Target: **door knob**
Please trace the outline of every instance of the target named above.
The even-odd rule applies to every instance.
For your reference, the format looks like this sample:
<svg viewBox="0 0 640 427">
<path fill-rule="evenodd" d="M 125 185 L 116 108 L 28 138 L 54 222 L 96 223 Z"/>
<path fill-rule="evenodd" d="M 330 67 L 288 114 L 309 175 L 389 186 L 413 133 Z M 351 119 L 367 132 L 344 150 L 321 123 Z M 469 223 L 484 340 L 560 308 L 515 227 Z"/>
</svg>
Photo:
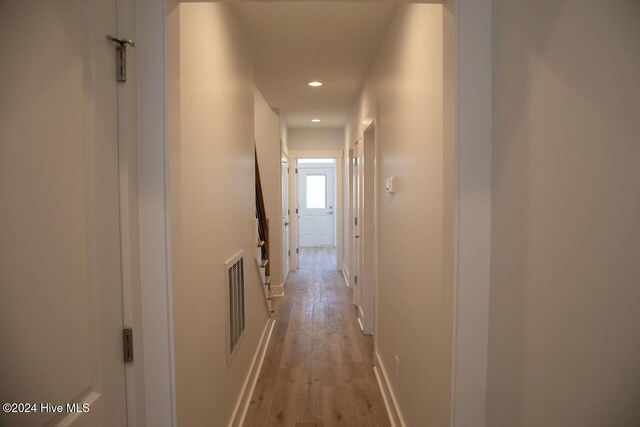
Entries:
<svg viewBox="0 0 640 427">
<path fill-rule="evenodd" d="M 334 213 L 331 211 L 329 212 L 327 212 L 327 214 L 331 215 Z"/>
<path fill-rule="evenodd" d="M 358 235 L 354 235 L 354 238 L 359 239 L 360 236 Z"/>
</svg>

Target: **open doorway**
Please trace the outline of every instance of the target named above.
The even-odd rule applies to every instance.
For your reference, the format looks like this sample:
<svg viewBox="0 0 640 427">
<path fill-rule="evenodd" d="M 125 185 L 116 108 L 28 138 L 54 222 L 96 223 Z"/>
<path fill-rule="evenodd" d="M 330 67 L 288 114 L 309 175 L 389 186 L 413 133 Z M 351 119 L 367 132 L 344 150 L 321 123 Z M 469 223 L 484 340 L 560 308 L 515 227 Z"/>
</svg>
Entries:
<svg viewBox="0 0 640 427">
<path fill-rule="evenodd" d="M 177 173 L 193 175 L 190 168 L 179 169 L 166 167 L 165 161 L 169 161 L 177 157 L 177 161 L 181 160 L 179 156 L 181 147 L 179 137 L 181 135 L 180 128 L 180 114 L 171 114 L 172 111 L 181 111 L 181 101 L 194 94 L 198 95 L 202 93 L 203 84 L 201 82 L 188 86 L 177 84 L 180 83 L 180 70 L 187 71 L 193 67 L 180 67 L 181 59 L 185 55 L 176 55 L 179 51 L 180 46 L 189 46 L 188 52 L 193 52 L 195 44 L 181 43 L 179 31 L 174 31 L 181 28 L 180 23 L 182 23 L 182 28 L 193 29 L 194 25 L 187 18 L 185 14 L 181 14 L 180 11 L 184 11 L 183 7 L 205 6 L 210 9 L 218 6 L 222 9 L 223 4 L 196 4 L 184 3 L 179 7 L 175 6 L 166 22 L 163 20 L 158 21 L 155 17 L 160 17 L 164 18 L 163 10 L 157 9 L 151 11 L 155 13 L 143 13 L 140 15 L 146 18 L 141 21 L 141 34 L 146 36 L 148 40 L 156 40 L 156 44 L 145 44 L 152 48 L 144 51 L 145 55 L 140 55 L 140 67 L 141 71 L 139 75 L 148 77 L 149 76 L 153 77 L 154 73 L 166 66 L 167 79 L 160 81 L 156 81 L 159 79 L 148 78 L 140 79 L 140 82 L 145 84 L 139 98 L 142 106 L 142 113 L 140 116 L 143 121 L 140 127 L 141 131 L 141 146 L 143 151 L 140 162 L 143 178 L 139 181 L 147 186 L 143 187 L 146 195 L 149 186 L 154 191 L 154 195 L 159 194 L 153 200 L 159 202 L 152 205 L 158 213 L 153 218 L 161 218 L 157 221 L 143 221 L 144 225 L 144 236 L 150 236 L 141 242 L 155 251 L 150 251 L 154 257 L 150 256 L 145 252 L 145 262 L 143 266 L 143 272 L 150 271 L 154 272 L 158 270 L 170 274 L 174 271 L 180 271 L 180 268 L 157 268 L 157 259 L 164 260 L 169 267 L 176 261 L 171 258 L 172 251 L 164 245 L 152 245 L 156 242 L 152 239 L 170 232 L 173 233 L 173 241 L 176 241 L 176 235 L 181 238 L 182 229 L 180 224 L 191 218 L 185 218 L 178 215 L 173 215 L 169 224 L 169 209 L 162 210 L 157 208 L 163 200 L 170 207 L 183 200 L 178 197 L 180 193 L 173 197 L 169 194 L 164 195 L 168 188 L 176 188 L 176 185 L 171 186 L 167 185 L 170 179 L 165 176 L 169 171 L 172 171 L 171 176 L 176 176 Z M 490 76 L 490 48 L 491 44 L 490 19 L 491 15 L 489 6 L 488 12 L 486 12 L 487 6 L 481 2 L 473 2 L 469 3 L 461 2 L 456 2 L 455 8 L 449 7 L 443 10 L 444 13 L 438 13 L 438 20 L 444 17 L 445 35 L 444 47 L 445 52 L 445 56 L 450 58 L 446 64 L 445 73 L 449 87 L 445 86 L 447 102 L 445 106 L 446 129 L 445 138 L 448 141 L 453 141 L 453 144 L 449 144 L 451 153 L 449 159 L 454 159 L 461 158 L 460 164 L 451 161 L 446 164 L 451 166 L 451 181 L 457 183 L 456 179 L 460 174 L 456 166 L 466 166 L 470 165 L 472 174 L 468 174 L 462 177 L 470 176 L 475 178 L 478 167 L 478 162 L 486 158 L 477 154 L 478 146 L 478 135 L 482 135 L 481 142 L 485 143 L 479 147 L 481 148 L 489 147 L 488 152 L 491 152 L 490 136 L 483 135 L 482 126 L 491 123 L 490 116 L 488 120 L 478 120 L 477 117 L 485 118 L 486 114 L 490 114 L 491 109 L 486 107 L 487 104 L 490 108 L 490 85 L 477 85 L 478 77 L 482 82 L 491 81 Z M 212 57 L 210 61 L 198 61 L 197 64 L 205 65 L 215 67 L 216 75 L 220 77 L 215 79 L 206 79 L 203 83 L 210 84 L 219 84 L 222 89 L 232 88 L 232 86 L 229 82 L 238 82 L 242 79 L 249 79 L 263 70 L 267 69 L 256 64 L 254 73 L 247 67 L 246 74 L 243 67 L 244 62 L 250 65 L 251 61 L 243 61 L 244 57 L 238 59 L 238 53 L 244 53 L 249 49 L 226 48 L 227 44 L 230 44 L 236 40 L 237 29 L 233 24 L 233 19 L 225 15 L 218 19 L 218 12 L 228 12 L 224 10 L 208 10 L 206 15 L 203 13 L 194 13 L 193 16 L 200 17 L 209 22 L 214 18 L 216 22 L 223 24 L 218 26 L 205 34 L 206 35 L 210 34 L 214 36 L 207 39 L 203 39 L 203 31 L 193 31 L 193 41 L 208 47 L 204 52 L 215 52 L 216 56 L 225 53 L 233 57 L 228 61 L 222 61 Z M 143 296 L 147 296 L 152 293 L 154 297 L 158 296 L 160 300 L 166 299 L 168 294 L 169 299 L 175 295 L 175 305 L 170 301 L 165 306 L 167 307 L 166 316 L 175 316 L 176 354 L 181 357 L 176 357 L 175 367 L 178 372 L 176 376 L 176 383 L 192 382 L 198 379 L 191 373 L 196 371 L 201 372 L 205 371 L 214 374 L 218 375 L 215 361 L 207 360 L 206 366 L 195 365 L 188 363 L 191 361 L 182 357 L 185 353 L 184 348 L 177 344 L 184 342 L 184 337 L 189 335 L 192 332 L 181 330 L 180 325 L 184 325 L 186 321 L 198 320 L 194 316 L 194 310 L 182 310 L 179 303 L 187 297 L 184 293 L 183 287 L 179 286 L 180 282 L 178 275 L 175 273 L 171 281 L 165 280 L 167 286 L 151 286 L 145 285 Z M 382 142 L 391 141 L 404 142 L 409 133 L 405 125 L 407 121 L 397 121 L 398 115 L 405 117 L 409 117 L 409 112 L 419 116 L 416 120 L 412 120 L 408 122 L 412 130 L 415 123 L 425 123 L 425 115 L 423 109 L 414 107 L 413 103 L 420 100 L 415 95 L 418 91 L 413 90 L 409 92 L 400 93 L 402 96 L 391 98 L 387 97 L 381 100 L 376 99 L 375 94 L 393 94 L 386 85 L 382 90 L 375 90 L 371 96 L 366 96 L 365 99 L 380 105 L 381 117 L 380 126 L 377 128 L 380 133 L 380 139 Z M 415 321 L 403 321 L 409 315 L 407 308 L 418 307 L 420 315 L 426 311 L 422 309 L 423 299 L 418 299 L 418 295 L 411 293 L 403 301 L 407 301 L 410 303 L 402 305 L 402 310 L 398 310 L 399 305 L 394 303 L 398 302 L 400 298 L 397 298 L 399 285 L 407 283 L 415 283 L 419 284 L 424 283 L 421 275 L 419 281 L 403 280 L 398 280 L 396 273 L 405 274 L 407 270 L 407 266 L 422 264 L 419 262 L 407 262 L 407 258 L 402 258 L 401 268 L 396 271 L 391 271 L 389 276 L 391 285 L 390 288 L 390 298 L 384 298 L 384 294 L 378 300 L 382 307 L 384 303 L 389 302 L 388 306 L 397 309 L 386 318 L 379 316 L 381 325 L 385 325 L 384 321 L 388 319 L 394 323 L 387 323 L 393 326 L 388 329 L 390 331 L 389 336 L 392 343 L 398 344 L 399 340 L 397 332 L 407 328 L 395 327 L 395 325 L 410 325 L 414 324 L 424 326 L 425 330 L 431 331 L 435 326 L 439 326 L 440 322 L 430 322 L 425 324 Z M 412 78 L 412 83 L 422 83 L 426 78 L 427 74 L 423 72 L 421 68 L 417 67 L 416 55 L 412 55 L 414 47 L 418 53 L 426 51 L 426 41 L 433 41 L 438 42 L 439 37 L 399 37 L 396 41 L 414 41 L 414 45 L 403 47 L 400 49 L 395 49 L 395 44 L 388 42 L 389 49 L 389 53 L 408 53 L 401 58 L 408 64 L 406 70 L 412 72 L 402 74 Z M 145 342 L 145 354 L 158 354 L 162 355 L 162 350 L 168 348 L 172 348 L 173 342 L 172 322 L 148 322 L 148 324 L 157 325 L 167 325 L 168 332 L 164 334 L 164 341 L 169 341 L 171 345 L 162 345 L 163 341 L 156 345 L 146 346 L 146 339 Z M 402 372 L 411 372 L 416 368 L 412 365 L 407 363 L 407 361 L 424 361 L 424 358 L 414 356 L 420 349 L 413 350 L 413 345 L 404 345 L 403 341 L 402 349 L 408 353 L 414 352 L 405 356 L 399 355 L 403 362 Z M 223 100 L 217 99 L 216 102 L 207 103 L 201 107 L 208 108 L 227 104 L 231 102 L 236 106 L 236 98 L 230 98 L 236 93 L 232 91 L 222 90 L 218 91 L 209 91 L 209 93 L 218 93 L 225 96 Z M 298 87 L 303 87 L 306 81 L 306 77 L 293 79 L 290 75 L 286 74 L 292 85 L 297 85 L 290 91 L 286 92 L 274 83 L 273 86 L 279 89 L 273 92 L 277 94 L 290 93 L 302 93 L 303 89 Z M 347 140 L 353 140 L 354 134 L 362 135 L 362 127 L 361 118 L 359 113 L 352 114 L 354 123 L 352 127 L 357 130 L 351 133 L 346 125 L 345 132 Z M 417 177 L 409 176 L 406 181 L 399 179 L 401 189 L 406 184 L 412 184 L 412 188 L 422 188 L 423 185 L 431 184 L 431 180 L 422 179 L 422 176 Z M 407 18 L 409 24 L 416 24 L 411 26 L 413 35 L 413 29 L 435 28 L 433 26 L 425 25 L 421 25 L 417 18 L 417 14 L 412 11 L 402 16 Z M 461 189 L 460 194 L 456 193 L 451 195 L 451 211 L 458 213 L 456 204 L 459 199 L 466 200 L 463 190 L 468 187 L 461 185 Z M 467 316 L 467 321 L 460 323 L 456 323 L 456 334 L 461 335 L 462 337 L 469 336 L 476 337 L 480 334 L 459 334 L 462 324 L 483 326 L 487 322 L 469 322 Z M 263 35 L 270 32 L 263 30 L 264 26 L 256 25 L 247 25 L 246 28 L 253 29 L 257 35 L 256 39 L 266 39 Z M 407 391 L 399 387 L 404 387 L 407 383 L 406 379 L 402 381 L 397 381 L 394 385 L 400 396 L 409 395 L 416 390 Z M 283 25 L 277 25 L 274 19 L 265 19 L 263 11 L 258 11 L 254 14 L 260 17 L 271 28 L 283 28 Z M 149 393 L 147 402 L 153 401 L 155 403 L 146 407 L 148 408 L 164 407 L 171 408 L 171 404 L 160 405 L 156 403 L 160 398 L 153 399 L 157 393 Z M 225 231 L 228 223 L 234 224 L 233 221 L 222 222 L 216 217 L 211 217 L 216 223 L 216 227 L 210 227 L 211 229 Z M 382 60 L 382 64 L 390 64 L 382 70 L 401 71 L 405 70 L 394 62 Z M 237 85 L 238 89 L 243 89 L 241 100 L 246 98 L 247 102 L 242 104 L 250 109 L 250 101 L 244 95 L 252 95 L 243 93 L 248 92 L 249 84 Z M 462 260 L 476 258 L 467 256 L 469 252 L 474 253 L 475 248 L 480 248 L 485 252 L 489 250 L 489 245 L 482 245 L 474 244 L 471 249 Z M 216 190 L 235 189 L 232 185 L 237 181 L 242 183 L 242 179 L 234 180 L 228 179 L 229 185 L 215 186 Z M 466 274 L 461 277 L 461 281 L 470 276 L 473 280 L 467 282 L 476 285 L 478 275 L 471 273 L 467 270 L 462 270 Z M 476 217 L 477 206 L 469 206 L 473 208 L 469 215 L 456 215 L 456 222 L 458 217 L 471 221 L 468 219 Z M 158 375 L 150 376 L 146 378 L 169 378 L 165 381 L 173 385 L 171 376 L 159 371 Z M 392 358 L 394 354 L 388 351 L 384 354 L 381 350 L 381 355 L 387 354 L 389 361 L 386 366 L 393 368 L 396 359 Z M 345 89 L 341 86 L 331 85 L 329 81 L 325 79 L 325 89 L 337 88 L 340 93 L 344 93 Z M 275 58 L 278 64 L 293 64 L 289 61 L 283 61 L 275 56 L 265 53 L 260 57 L 269 58 Z M 395 208 L 398 204 L 398 200 L 415 200 L 409 195 L 405 195 L 401 194 L 395 197 Z M 220 119 L 215 122 L 225 126 L 240 123 L 235 120 L 224 120 Z M 366 21 L 360 15 L 358 19 L 350 22 L 363 22 L 368 27 L 381 28 L 381 26 L 371 25 L 370 21 Z M 473 162 L 464 163 L 466 157 L 462 156 L 458 156 L 460 147 L 462 152 L 468 152 L 475 155 L 467 155 Z M 310 121 L 301 119 L 300 122 L 288 122 L 288 126 L 302 126 Z M 427 140 L 424 133 L 417 133 L 421 142 L 420 147 L 424 147 Z M 300 37 L 288 37 L 288 39 L 293 41 L 302 46 L 308 46 L 308 43 L 300 43 Z M 245 350 L 250 353 L 253 349 L 252 342 L 245 341 Z M 395 81 L 402 82 L 405 80 L 396 80 L 394 74 L 381 81 L 384 82 Z M 466 354 L 459 350 L 462 346 L 459 339 L 455 338 L 457 353 L 462 354 Z M 356 52 L 364 51 L 361 49 L 345 49 L 341 49 L 347 52 L 351 56 Z M 390 154 L 385 144 L 381 152 L 381 159 L 385 158 L 384 156 Z M 393 171 L 387 174 L 383 164 L 381 167 L 381 176 L 384 177 L 397 172 Z M 145 273 L 143 283 L 157 283 L 152 280 L 155 276 L 148 280 L 149 274 Z M 473 358 L 467 357 L 461 360 L 456 360 L 456 367 L 462 366 L 465 361 Z M 455 60 L 462 59 L 465 66 L 458 70 Z M 480 344 L 477 350 L 467 353 L 474 355 L 478 352 L 481 357 L 483 348 Z M 225 141 L 230 140 L 229 135 L 235 136 L 235 134 L 225 134 L 223 138 L 216 138 L 215 140 Z M 456 381 L 460 383 L 461 379 L 469 378 L 472 376 L 466 375 L 456 375 Z M 282 111 L 286 111 L 286 105 L 282 102 L 273 103 L 278 106 Z M 482 287 L 473 286 L 480 292 L 488 287 L 483 283 L 487 281 L 483 279 Z M 312 57 L 313 58 L 324 57 L 315 48 Z M 186 397 L 180 397 L 180 402 L 188 402 L 190 395 L 187 391 Z M 288 21 L 293 22 L 300 27 L 298 19 L 291 19 L 290 15 L 287 15 Z M 215 113 L 227 113 L 227 110 L 231 110 L 235 113 L 237 109 L 224 109 L 221 111 L 216 110 Z M 291 202 L 292 208 L 291 213 L 294 218 L 293 205 L 295 202 L 293 198 L 294 193 L 292 192 Z M 162 307 L 153 306 L 152 311 L 163 312 Z M 401 245 L 390 246 L 394 252 L 397 248 L 401 248 L 407 245 L 399 244 Z M 386 374 L 382 372 L 381 376 L 381 384 L 386 382 Z M 169 390 L 173 393 L 173 386 L 172 385 L 162 388 L 162 391 Z M 479 20 L 481 24 L 488 23 L 477 31 L 477 21 Z M 465 239 L 457 239 L 452 245 L 457 244 L 458 241 L 462 242 L 460 246 L 464 246 Z M 412 7 L 402 5 L 398 7 L 402 10 L 406 9 L 414 9 L 413 5 Z M 305 70 L 303 67 L 288 66 L 287 69 L 294 69 Z M 292 227 L 291 235 L 292 245 L 296 235 Z M 193 114 L 186 114 L 181 117 L 184 119 L 191 119 Z M 437 94 L 441 91 L 427 92 L 420 90 L 419 93 Z M 477 365 L 482 365 L 483 358 L 478 356 L 477 361 Z M 476 400 L 481 401 L 484 394 L 480 392 L 474 395 L 480 396 Z M 218 43 L 221 45 L 219 49 L 210 49 L 211 44 L 218 46 Z M 180 183 L 181 174 L 171 181 Z M 149 364 L 150 367 L 154 369 L 154 373 L 161 368 L 155 368 L 156 364 Z M 218 413 L 227 414 L 223 411 L 212 411 L 210 410 L 205 413 Z M 459 15 L 463 16 L 465 24 L 460 25 Z M 477 130 L 473 128 L 481 127 L 480 132 L 469 131 L 469 126 L 473 130 Z M 378 340 L 382 335 L 382 328 L 377 330 Z M 477 187 L 469 185 L 468 189 L 477 192 Z M 397 124 L 399 131 L 394 133 L 392 126 Z M 348 255 L 348 248 L 344 248 L 345 253 L 345 258 L 350 259 Z M 385 281 L 382 275 L 379 289 L 383 289 L 382 284 Z M 403 155 L 410 160 L 416 158 L 405 156 L 409 152 L 405 150 Z M 291 246 L 291 256 L 295 258 L 294 251 L 295 247 Z M 203 59 L 200 52 L 196 52 L 197 59 Z M 334 54 L 325 56 L 332 59 L 336 63 Z M 241 153 L 234 148 L 231 152 L 235 155 Z M 209 165 L 207 165 L 207 175 L 213 168 Z M 349 39 L 348 37 L 340 36 L 340 40 L 345 41 Z M 458 283 L 456 283 L 456 295 L 459 295 L 459 290 Z M 258 46 L 258 53 L 267 51 Z M 146 208 L 150 203 L 143 203 L 141 209 Z M 145 12 L 152 6 L 146 5 L 143 7 Z M 458 129 L 460 134 L 469 138 L 458 138 Z M 474 309 L 472 313 L 481 313 L 484 311 Z M 434 334 L 428 334 L 424 333 L 420 336 L 437 336 Z M 148 347 L 159 350 L 157 351 L 146 351 Z M 292 270 L 295 269 L 295 262 L 292 257 Z M 350 105 L 356 105 L 350 98 L 345 96 L 345 98 L 349 98 Z M 414 168 L 410 171 L 421 171 L 425 169 Z M 386 212 L 382 211 L 381 219 L 386 217 Z M 481 379 L 476 381 L 480 386 L 484 383 Z M 457 382 L 455 387 L 461 390 L 467 390 L 463 387 L 458 387 Z M 323 117 L 323 125 L 330 122 Z M 194 108 L 194 112 L 205 110 L 205 108 L 198 109 Z M 279 48 L 279 51 L 288 52 L 288 49 Z M 338 72 L 334 75 L 344 76 L 346 74 Z M 211 111 L 205 111 L 207 116 L 211 117 Z M 457 227 L 457 221 L 454 225 L 452 220 L 451 228 Z M 466 405 L 468 399 L 459 399 Z M 213 74 L 209 72 L 200 74 L 205 76 Z M 166 36 L 164 36 L 165 29 L 164 24 L 169 26 L 166 30 Z M 235 386 L 237 382 L 233 379 L 231 386 Z M 380 340 L 377 342 L 384 345 L 386 341 Z M 218 31 L 226 31 L 218 37 Z M 409 34 L 408 30 L 397 34 Z M 407 224 L 407 222 L 395 222 L 395 224 Z M 386 116 L 387 112 L 394 113 L 392 116 Z M 199 297 L 202 292 L 192 293 Z M 340 34 L 336 31 L 331 31 L 330 34 Z M 358 83 L 358 87 L 362 87 L 359 80 L 355 79 Z M 485 162 L 490 164 L 490 155 Z M 460 235 L 465 236 L 465 227 Z M 269 5 L 270 11 L 277 9 Z M 219 155 L 209 157 L 216 159 L 220 157 Z M 149 390 L 161 390 L 158 388 L 151 388 L 150 386 Z M 488 275 L 481 272 L 480 276 L 484 277 Z M 435 345 L 426 349 L 430 352 Z M 303 26 L 309 28 L 318 28 L 315 26 Z M 463 33 L 459 34 L 461 28 L 465 28 Z M 226 63 L 235 67 L 225 67 Z M 280 72 L 275 75 L 285 75 L 285 73 Z M 378 85 L 368 85 L 373 88 L 378 87 Z M 416 239 L 420 243 L 426 239 Z M 412 253 L 422 255 L 420 252 L 414 251 Z M 456 271 L 461 270 L 456 263 Z M 184 403 L 179 403 L 178 407 L 183 407 Z M 202 157 L 194 156 L 195 161 Z M 218 239 L 223 242 L 231 239 Z M 162 404 L 170 399 L 164 398 Z M 317 73 L 319 78 L 323 78 L 318 71 Z M 476 13 L 483 7 L 481 11 L 486 13 Z M 475 49 L 479 43 L 481 49 Z M 295 166 L 295 162 L 291 161 L 291 166 Z M 456 402 L 456 406 L 465 406 Z M 250 19 L 248 24 L 255 24 Z M 490 126 L 488 126 L 489 131 L 484 132 L 490 134 Z M 158 146 L 158 144 L 166 144 L 167 146 Z M 338 243 L 338 253 L 340 250 L 340 243 Z M 411 404 L 402 402 L 403 406 Z M 247 123 L 251 120 L 248 114 Z M 378 55 L 377 57 L 385 59 L 385 57 Z M 405 102 L 405 98 L 409 98 L 409 102 Z M 148 218 L 144 214 L 140 218 Z M 181 258 L 174 255 L 173 258 L 177 259 Z M 208 291 L 210 287 L 202 287 Z M 431 387 L 431 389 L 437 389 L 441 387 Z M 438 63 L 437 69 L 442 70 Z M 293 155 L 290 150 L 291 158 L 293 161 Z M 195 214 L 202 211 L 194 210 Z M 144 42 L 139 45 L 144 48 Z M 381 229 L 384 233 L 386 229 L 382 227 Z M 209 286 L 210 281 L 207 281 L 206 286 Z M 472 343 L 477 341 L 472 340 L 467 340 Z M 382 261 L 387 257 L 381 256 Z M 425 300 L 427 303 L 434 304 L 432 302 Z M 230 101 L 226 101 L 228 94 Z M 381 247 L 385 247 L 383 240 Z M 193 365 L 193 370 L 185 368 L 189 368 Z M 388 74 L 379 74 L 384 77 Z M 461 310 L 456 313 L 461 313 L 465 310 Z M 198 340 L 204 343 L 207 342 L 204 340 Z M 147 410 L 148 414 L 154 411 Z M 243 5 L 248 6 L 249 5 L 243 2 Z M 366 40 L 372 40 L 368 36 Z M 200 145 L 198 145 L 197 149 L 201 149 Z M 293 179 L 289 182 L 293 185 Z M 460 184 L 464 184 L 464 178 Z M 206 260 L 210 262 L 210 256 Z M 338 264 L 342 267 L 342 261 Z M 489 102 L 485 101 L 488 96 Z M 212 242 L 217 240 L 208 239 Z M 174 358 L 172 353 L 169 357 Z M 359 99 L 357 105 L 361 104 Z M 168 123 L 165 119 L 169 117 Z M 165 153 L 166 158 L 161 155 Z M 234 195 L 242 193 L 235 192 Z M 159 334 L 148 334 L 154 336 Z M 383 349 L 390 347 L 379 347 Z M 398 13 L 394 16 L 401 16 Z M 203 99 L 201 96 L 196 99 Z M 332 123 L 331 126 L 338 126 Z M 244 138 L 245 141 L 251 138 Z M 468 206 L 467 202 L 463 207 Z M 250 360 L 251 356 L 245 359 Z M 182 64 L 187 63 L 182 60 Z M 438 105 L 443 104 L 438 101 Z M 200 140 L 192 139 L 196 142 Z M 448 195 L 452 191 L 447 191 Z M 340 218 L 337 223 L 341 223 Z M 464 225 L 465 221 L 460 221 Z M 386 271 L 381 268 L 381 272 Z M 170 311 L 175 308 L 175 312 Z M 170 365 L 172 370 L 174 365 Z M 182 411 L 178 409 L 178 414 Z M 185 186 L 186 190 L 190 187 Z M 444 322 L 445 326 L 449 323 Z M 384 384 L 380 387 L 385 388 Z M 256 19 L 258 23 L 262 22 Z M 281 67 L 276 70 L 282 70 Z M 400 86 L 406 88 L 406 85 Z M 380 255 L 386 255 L 384 252 Z M 377 346 L 376 348 L 376 357 L 377 355 Z M 446 386 L 440 389 L 446 389 Z M 389 399 L 390 402 L 395 399 Z M 167 46 L 164 45 L 166 40 Z M 479 33 L 482 37 L 478 37 Z M 483 153 L 487 153 L 486 149 Z M 291 171 L 295 168 L 291 167 Z M 226 369 L 226 365 L 222 368 Z M 422 369 L 421 365 L 418 369 Z M 234 90 L 236 85 L 233 85 Z M 485 182 L 490 182 L 490 179 Z M 482 112 L 489 112 L 485 114 Z M 260 334 L 253 334 L 257 336 Z M 482 373 L 480 369 L 478 372 Z"/>
<path fill-rule="evenodd" d="M 294 271 L 304 267 L 302 263 L 311 260 L 314 264 L 317 260 L 313 257 L 306 257 L 302 255 L 322 252 L 322 267 L 340 270 L 343 257 L 342 201 L 343 150 L 289 150 L 289 156 L 291 164 L 289 178 L 290 190 L 289 195 L 291 216 L 290 217 L 290 243 L 291 247 L 290 270 Z"/>
<path fill-rule="evenodd" d="M 298 225 L 297 242 L 299 250 L 304 254 L 306 250 L 309 254 L 317 253 L 319 248 L 326 259 L 333 264 L 335 260 L 337 238 L 336 233 L 337 228 L 336 219 L 336 197 L 337 193 L 336 182 L 336 158 L 298 158 L 296 163 L 297 171 L 297 211 Z M 299 263 L 312 260 L 308 257 L 302 256 Z"/>
</svg>

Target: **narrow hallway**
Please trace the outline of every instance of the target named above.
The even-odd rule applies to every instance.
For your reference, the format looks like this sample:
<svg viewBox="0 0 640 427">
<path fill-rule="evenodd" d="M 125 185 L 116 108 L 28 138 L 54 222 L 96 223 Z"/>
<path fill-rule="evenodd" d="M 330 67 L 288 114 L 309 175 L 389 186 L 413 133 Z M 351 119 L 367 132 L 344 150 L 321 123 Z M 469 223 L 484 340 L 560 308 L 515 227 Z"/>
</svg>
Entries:
<svg viewBox="0 0 640 427">
<path fill-rule="evenodd" d="M 284 297 L 279 299 L 275 313 L 276 323 L 259 378 L 245 420 L 244 426 L 269 426 L 273 425 L 316 426 L 346 425 L 351 426 L 388 426 L 389 422 L 372 367 L 373 338 L 362 334 L 357 323 L 355 310 L 351 301 L 351 290 L 346 287 L 340 272 L 334 268 L 335 248 L 305 248 L 300 250 L 300 270 L 290 273 Z"/>
</svg>

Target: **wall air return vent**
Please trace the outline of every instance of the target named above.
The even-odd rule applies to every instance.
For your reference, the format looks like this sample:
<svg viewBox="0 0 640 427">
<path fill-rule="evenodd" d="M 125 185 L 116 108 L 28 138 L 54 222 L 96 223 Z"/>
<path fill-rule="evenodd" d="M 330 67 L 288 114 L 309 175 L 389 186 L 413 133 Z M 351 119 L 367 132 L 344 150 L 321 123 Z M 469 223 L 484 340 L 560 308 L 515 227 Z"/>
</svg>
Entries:
<svg viewBox="0 0 640 427">
<path fill-rule="evenodd" d="M 244 284 L 245 280 L 243 251 L 241 251 L 225 263 L 226 271 L 226 275 L 225 282 L 226 286 L 227 308 L 227 320 L 226 324 L 227 328 L 227 363 L 230 363 L 240 343 L 245 327 L 245 303 Z"/>
</svg>

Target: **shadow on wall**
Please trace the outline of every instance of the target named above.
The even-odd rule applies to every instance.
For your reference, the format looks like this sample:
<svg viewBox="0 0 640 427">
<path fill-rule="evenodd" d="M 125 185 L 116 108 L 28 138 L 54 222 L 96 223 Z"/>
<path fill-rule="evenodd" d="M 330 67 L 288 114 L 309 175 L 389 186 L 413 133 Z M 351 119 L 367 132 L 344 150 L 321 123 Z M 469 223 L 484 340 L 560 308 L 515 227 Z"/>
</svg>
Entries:
<svg viewBox="0 0 640 427">
<path fill-rule="evenodd" d="M 638 301 L 639 293 L 631 284 L 638 271 L 630 256 L 639 253 L 640 229 L 638 222 L 639 208 L 631 182 L 637 182 L 640 157 L 638 142 L 640 110 L 638 76 L 640 69 L 639 31 L 640 1 L 605 2 L 577 0 L 525 2 L 494 0 L 493 28 L 494 100 L 494 182 L 490 343 L 488 398 L 490 403 L 488 425 L 530 425 L 544 405 L 565 406 L 555 410 L 559 421 L 565 416 L 569 426 L 579 416 L 567 414 L 609 386 L 610 397 L 590 410 L 599 417 L 606 408 L 609 425 L 623 425 L 639 413 L 630 406 L 631 396 L 639 396 L 640 367 L 631 373 L 631 379 L 622 380 L 621 373 L 600 374 L 615 359 L 628 363 L 630 355 L 619 357 L 615 351 L 639 352 L 622 341 L 629 328 L 615 329 L 631 316 L 628 301 Z"/>
</svg>

